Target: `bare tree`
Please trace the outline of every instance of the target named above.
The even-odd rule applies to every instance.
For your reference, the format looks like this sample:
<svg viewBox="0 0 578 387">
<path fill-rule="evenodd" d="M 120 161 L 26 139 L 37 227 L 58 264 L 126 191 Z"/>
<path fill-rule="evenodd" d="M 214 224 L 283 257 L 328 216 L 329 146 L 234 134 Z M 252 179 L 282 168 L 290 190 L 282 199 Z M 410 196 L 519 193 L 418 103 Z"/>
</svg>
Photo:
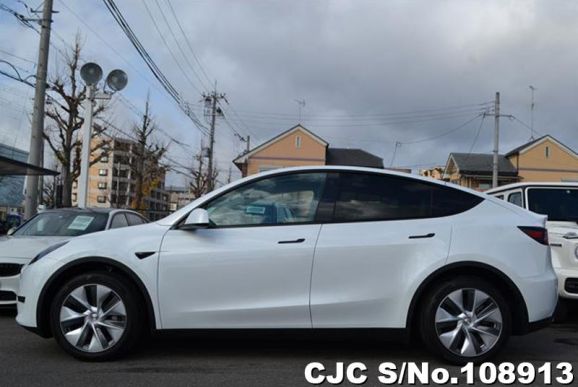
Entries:
<svg viewBox="0 0 578 387">
<path fill-rule="evenodd" d="M 68 55 L 64 74 L 58 74 L 50 80 L 50 87 L 59 97 L 55 100 L 51 100 L 47 107 L 46 115 L 50 118 L 51 122 L 45 130 L 44 137 L 57 159 L 61 167 L 62 191 L 62 206 L 71 207 L 72 182 L 77 179 L 80 173 L 80 158 L 82 143 L 79 135 L 79 131 L 84 123 L 84 119 L 80 111 L 81 105 L 86 97 L 86 86 L 78 84 L 77 74 L 80 65 L 81 47 L 80 40 L 77 35 L 75 43 Z M 93 138 L 102 135 L 106 128 L 95 123 L 93 130 Z M 91 155 L 97 150 L 105 147 L 110 141 L 102 140 L 92 146 Z M 101 115 L 107 107 L 101 103 L 94 110 L 94 117 Z M 91 165 L 101 160 L 102 153 L 91 158 Z"/>
<path fill-rule="evenodd" d="M 137 141 L 130 164 L 131 168 L 131 174 L 135 181 L 135 195 L 131 204 L 131 208 L 142 211 L 145 210 L 144 205 L 144 198 L 150 195 L 151 191 L 159 186 L 165 174 L 165 168 L 160 161 L 167 151 L 167 147 L 153 140 L 152 135 L 158 129 L 150 113 L 150 101 L 147 95 L 144 113 L 141 122 L 133 127 L 133 131 Z"/>
<path fill-rule="evenodd" d="M 214 187 L 214 182 L 216 182 L 218 175 L 218 170 L 214 166 L 212 173 L 209 173 L 208 166 L 204 162 L 203 150 L 201 149 L 198 154 L 193 157 L 193 165 L 191 169 L 191 175 L 192 177 L 189 186 L 190 193 L 196 198 L 200 197 L 209 191 L 210 183 L 212 181 Z"/>
</svg>

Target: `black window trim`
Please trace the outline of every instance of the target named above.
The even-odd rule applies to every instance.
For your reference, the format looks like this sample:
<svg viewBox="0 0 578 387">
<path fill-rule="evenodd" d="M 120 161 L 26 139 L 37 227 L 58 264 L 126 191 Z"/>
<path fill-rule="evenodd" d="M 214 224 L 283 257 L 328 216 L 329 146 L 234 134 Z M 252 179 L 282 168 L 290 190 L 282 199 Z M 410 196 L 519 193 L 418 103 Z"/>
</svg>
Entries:
<svg viewBox="0 0 578 387">
<path fill-rule="evenodd" d="M 411 177 L 373 171 L 350 170 L 345 169 L 314 169 L 291 171 L 280 172 L 249 180 L 241 184 L 234 186 L 207 200 L 183 215 L 171 228 L 171 230 L 178 230 L 180 226 L 194 209 L 201 208 L 206 208 L 211 202 L 232 191 L 247 185 L 252 184 L 265 179 L 287 175 L 317 173 L 325 173 L 327 176 L 317 208 L 314 220 L 309 222 L 297 222 L 293 223 L 241 225 L 215 226 L 211 226 L 207 229 L 251 228 L 256 227 L 281 227 L 301 225 L 313 225 L 359 223 L 372 222 L 386 222 L 406 220 L 429 219 L 436 219 L 458 215 L 471 210 L 479 205 L 486 200 L 484 197 L 468 192 L 459 189 L 446 184 L 440 184 Z M 319 207 L 326 196 L 327 192 L 326 190 L 331 174 L 338 174 L 338 180 L 337 185 L 339 190 L 340 184 L 340 173 L 346 173 L 372 175 L 391 177 L 413 181 L 417 181 L 429 186 L 440 187 L 457 190 L 461 192 L 478 198 L 480 202 L 465 211 L 454 214 L 442 216 L 412 217 L 407 217 L 391 219 L 371 219 L 344 221 L 335 221 L 332 215 L 332 219 L 319 219 Z M 333 214 L 335 211 L 335 200 L 333 203 Z"/>
<path fill-rule="evenodd" d="M 129 227 L 129 224 L 128 219 L 125 215 L 125 213 L 128 211 L 119 211 L 114 213 L 110 220 L 110 225 L 109 223 L 108 229 L 113 229 L 112 226 L 114 220 L 116 216 L 120 216 L 121 215 L 123 216 L 125 220 L 127 225 L 122 227 L 117 227 L 115 228 L 120 228 Z"/>
<path fill-rule="evenodd" d="M 323 224 L 339 224 L 354 223 L 377 222 L 387 222 L 408 220 L 431 219 L 436 219 L 459 215 L 463 213 L 471 210 L 481 204 L 486 199 L 482 197 L 459 189 L 456 190 L 480 199 L 478 203 L 464 211 L 449 215 L 435 216 L 425 216 L 403 217 L 383 219 L 384 218 L 367 219 L 343 221 L 337 221 L 333 220 L 324 222 Z M 360 174 L 368 174 L 391 177 L 412 181 L 417 181 L 427 186 L 437 186 L 449 189 L 456 189 L 454 187 L 442 184 L 438 184 L 409 177 L 392 174 L 351 170 L 339 170 L 338 192 L 340 195 L 341 183 L 341 173 Z M 335 214 L 336 203 L 334 201 L 334 209 L 333 213 Z"/>
</svg>

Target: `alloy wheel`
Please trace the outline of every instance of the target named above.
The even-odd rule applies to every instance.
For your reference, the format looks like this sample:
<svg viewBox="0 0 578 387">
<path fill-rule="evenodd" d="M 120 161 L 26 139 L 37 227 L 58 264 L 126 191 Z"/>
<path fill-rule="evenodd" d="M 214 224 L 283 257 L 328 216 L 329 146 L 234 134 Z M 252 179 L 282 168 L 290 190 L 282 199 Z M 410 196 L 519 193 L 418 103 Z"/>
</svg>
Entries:
<svg viewBox="0 0 578 387">
<path fill-rule="evenodd" d="M 453 291 L 442 300 L 437 309 L 435 319 L 436 332 L 440 341 L 445 348 L 460 356 L 467 357 L 474 357 L 482 355 L 489 351 L 498 341 L 501 337 L 503 324 L 502 313 L 498 304 L 493 298 L 481 290 L 470 288 L 464 288 Z"/>
<path fill-rule="evenodd" d="M 98 284 L 89 284 L 78 287 L 68 294 L 61 306 L 59 319 L 62 332 L 66 340 L 78 350 L 94 353 L 105 351 L 113 346 L 120 340 L 124 333 L 127 325 L 127 314 L 125 304 L 116 292 L 104 285 Z"/>
</svg>

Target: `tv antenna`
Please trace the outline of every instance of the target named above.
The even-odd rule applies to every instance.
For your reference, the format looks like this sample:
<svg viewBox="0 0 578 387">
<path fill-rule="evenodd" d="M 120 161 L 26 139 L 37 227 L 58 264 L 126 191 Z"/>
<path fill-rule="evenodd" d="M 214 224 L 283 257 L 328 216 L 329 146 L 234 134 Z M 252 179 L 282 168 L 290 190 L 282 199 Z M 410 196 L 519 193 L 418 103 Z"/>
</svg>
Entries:
<svg viewBox="0 0 578 387">
<path fill-rule="evenodd" d="M 303 99 L 297 99 L 293 100 L 298 104 L 298 111 L 299 119 L 299 123 L 301 123 L 302 117 L 302 109 L 305 108 L 306 104 L 306 101 Z"/>
</svg>

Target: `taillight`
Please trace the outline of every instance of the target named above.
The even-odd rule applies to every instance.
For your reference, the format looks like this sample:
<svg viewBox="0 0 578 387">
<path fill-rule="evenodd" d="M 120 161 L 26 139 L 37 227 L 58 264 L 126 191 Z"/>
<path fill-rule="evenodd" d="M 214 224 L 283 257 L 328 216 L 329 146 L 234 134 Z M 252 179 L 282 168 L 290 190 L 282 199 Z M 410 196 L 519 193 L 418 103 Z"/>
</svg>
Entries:
<svg viewBox="0 0 578 387">
<path fill-rule="evenodd" d="M 537 227 L 533 227 L 519 226 L 519 229 L 527 235 L 539 243 L 544 245 L 548 245 L 548 233 L 546 229 L 545 228 Z"/>
</svg>

